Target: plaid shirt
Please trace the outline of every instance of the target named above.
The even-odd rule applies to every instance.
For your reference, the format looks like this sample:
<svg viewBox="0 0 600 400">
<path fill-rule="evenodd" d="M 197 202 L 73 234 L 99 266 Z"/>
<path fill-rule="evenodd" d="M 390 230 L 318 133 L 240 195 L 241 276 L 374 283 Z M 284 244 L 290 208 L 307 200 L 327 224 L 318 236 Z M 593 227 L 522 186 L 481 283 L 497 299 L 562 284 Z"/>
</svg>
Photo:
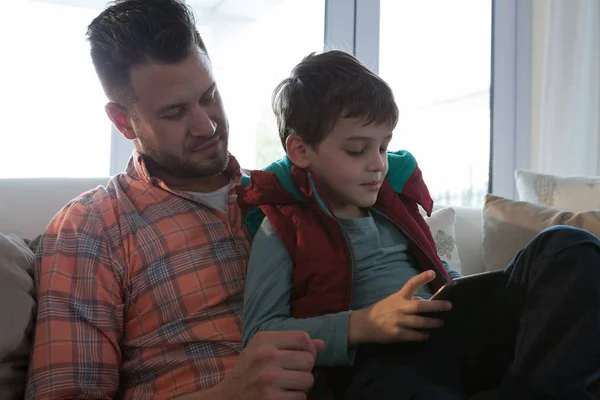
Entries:
<svg viewBox="0 0 600 400">
<path fill-rule="evenodd" d="M 244 276 L 251 246 L 236 202 L 235 187 L 240 181 L 240 168 L 234 158 L 230 158 L 228 171 L 232 177 L 227 216 L 187 194 L 169 189 L 161 180 L 150 177 L 139 154 L 134 154 L 125 173 L 112 178 L 106 187 L 99 187 L 75 199 L 59 212 L 49 225 L 40 245 L 34 272 L 39 305 L 32 359 L 26 393 L 26 399 L 107 398 L 163 399 L 208 388 L 218 383 L 232 367 L 241 347 L 241 314 L 243 306 Z"/>
</svg>

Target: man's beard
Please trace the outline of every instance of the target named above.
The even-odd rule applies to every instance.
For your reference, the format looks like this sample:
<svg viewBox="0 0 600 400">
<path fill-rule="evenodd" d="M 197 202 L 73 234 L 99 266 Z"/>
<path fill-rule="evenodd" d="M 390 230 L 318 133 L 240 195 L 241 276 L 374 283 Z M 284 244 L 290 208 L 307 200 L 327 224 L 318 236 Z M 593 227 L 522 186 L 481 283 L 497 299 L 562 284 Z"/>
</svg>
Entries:
<svg viewBox="0 0 600 400">
<path fill-rule="evenodd" d="M 149 158 L 159 167 L 172 176 L 185 179 L 210 177 L 219 174 L 225 170 L 228 164 L 229 156 L 227 149 L 227 133 L 221 131 L 217 150 L 202 161 L 193 161 L 187 158 L 192 152 L 188 147 L 183 152 L 184 156 L 178 156 L 161 151 L 152 143 L 143 138 L 138 137 L 144 156 Z M 223 143 L 226 145 L 222 148 Z"/>
</svg>

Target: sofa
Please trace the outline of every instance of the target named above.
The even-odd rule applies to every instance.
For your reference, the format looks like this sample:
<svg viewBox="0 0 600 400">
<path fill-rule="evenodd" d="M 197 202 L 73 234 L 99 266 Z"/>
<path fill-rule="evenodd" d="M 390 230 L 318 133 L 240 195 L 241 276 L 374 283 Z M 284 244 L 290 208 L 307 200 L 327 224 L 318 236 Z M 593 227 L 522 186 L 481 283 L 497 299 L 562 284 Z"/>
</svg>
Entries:
<svg viewBox="0 0 600 400">
<path fill-rule="evenodd" d="M 0 306 L 0 334 L 0 399 L 22 398 L 22 388 L 24 383 L 33 317 L 35 313 L 35 302 L 33 298 L 33 282 L 31 278 L 31 265 L 35 248 L 35 238 L 41 234 L 49 221 L 66 203 L 80 194 L 97 186 L 106 184 L 108 178 L 94 178 L 90 179 L 18 179 L 0 180 L 0 252 Z M 449 235 L 454 239 L 460 261 L 458 268 L 465 275 L 472 274 L 485 271 L 483 249 L 483 227 L 482 209 L 472 208 L 452 207 L 456 211 L 452 213 L 453 232 Z M 6 248 L 13 246 L 18 256 L 13 260 L 3 259 L 2 252 L 7 253 Z M 475 396 L 476 400 L 490 400 L 495 398 L 493 391 Z M 10 362 L 15 363 L 9 368 L 11 373 L 7 373 L 2 366 Z M 1 289 L 10 286 L 10 291 Z M 8 284 L 14 280 L 18 284 Z M 431 228 L 435 232 L 440 230 Z"/>
</svg>

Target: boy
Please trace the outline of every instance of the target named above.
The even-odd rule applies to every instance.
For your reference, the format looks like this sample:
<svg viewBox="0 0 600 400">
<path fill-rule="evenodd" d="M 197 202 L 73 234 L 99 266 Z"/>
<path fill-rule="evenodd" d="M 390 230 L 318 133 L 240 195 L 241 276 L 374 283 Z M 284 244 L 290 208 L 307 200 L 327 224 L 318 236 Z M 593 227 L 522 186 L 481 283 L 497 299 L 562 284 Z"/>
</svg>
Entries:
<svg viewBox="0 0 600 400">
<path fill-rule="evenodd" d="M 417 311 L 445 311 L 451 307 L 447 302 L 412 300 L 412 293 L 402 294 L 401 309 L 397 315 L 381 315 L 375 320 L 367 315 L 377 312 L 377 303 L 399 291 L 414 276 L 420 298 L 429 298 L 434 290 L 459 274 L 440 261 L 430 231 L 416 208 L 420 204 L 429 214 L 433 204 L 414 158 L 407 152 L 388 153 L 387 149 L 398 118 L 398 110 L 389 86 L 348 54 L 338 51 L 307 56 L 275 90 L 273 101 L 281 138 L 287 156 L 262 172 L 252 172 L 252 184 L 239 193 L 239 202 L 247 209 L 260 204 L 248 213 L 247 219 L 256 232 L 249 264 L 245 295 L 243 338 L 244 344 L 257 332 L 267 330 L 304 330 L 312 337 L 325 340 L 326 348 L 316 359 L 319 366 L 352 366 L 358 344 L 427 340 L 428 334 L 423 330 L 441 326 L 442 320 L 417 315 Z"/>
<path fill-rule="evenodd" d="M 288 156 L 263 171 L 254 171 L 245 187 L 238 187 L 238 201 L 255 236 L 247 274 L 243 322 L 243 342 L 262 330 L 305 330 L 311 337 L 325 340 L 326 347 L 317 359 L 318 368 L 309 398 L 322 398 L 328 389 L 334 398 L 390 400 L 463 399 L 480 391 L 499 387 L 498 399 L 595 399 L 590 390 L 600 377 L 600 240 L 589 232 L 571 227 L 553 227 L 541 232 L 515 256 L 499 279 L 480 294 L 456 297 L 454 305 L 441 301 L 423 301 L 442 284 L 459 276 L 439 260 L 430 231 L 418 211 L 420 205 L 430 214 L 432 202 L 414 158 L 407 152 L 386 153 L 399 114 L 389 87 L 349 55 L 339 52 L 327 52 L 305 58 L 276 89 L 273 101 L 281 138 Z M 290 369 L 298 368 L 299 359 L 285 359 Z M 289 392 L 289 398 L 305 398 L 296 392 Z"/>
</svg>

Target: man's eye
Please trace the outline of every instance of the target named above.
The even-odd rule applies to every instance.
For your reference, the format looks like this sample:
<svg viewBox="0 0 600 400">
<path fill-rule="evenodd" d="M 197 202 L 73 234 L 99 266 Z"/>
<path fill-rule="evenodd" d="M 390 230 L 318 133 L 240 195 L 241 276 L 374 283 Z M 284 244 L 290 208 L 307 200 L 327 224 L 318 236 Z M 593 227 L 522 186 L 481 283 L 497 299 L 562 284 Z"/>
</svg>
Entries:
<svg viewBox="0 0 600 400">
<path fill-rule="evenodd" d="M 183 109 L 179 109 L 175 110 L 169 114 L 163 116 L 163 119 L 170 120 L 176 120 L 180 119 L 183 115 Z"/>
<path fill-rule="evenodd" d="M 203 105 L 210 105 L 214 103 L 216 98 L 215 93 L 213 93 L 209 96 L 207 96 L 201 99 L 199 103 Z"/>
<path fill-rule="evenodd" d="M 387 152 L 387 148 L 380 148 L 380 153 L 383 154 Z"/>
</svg>

